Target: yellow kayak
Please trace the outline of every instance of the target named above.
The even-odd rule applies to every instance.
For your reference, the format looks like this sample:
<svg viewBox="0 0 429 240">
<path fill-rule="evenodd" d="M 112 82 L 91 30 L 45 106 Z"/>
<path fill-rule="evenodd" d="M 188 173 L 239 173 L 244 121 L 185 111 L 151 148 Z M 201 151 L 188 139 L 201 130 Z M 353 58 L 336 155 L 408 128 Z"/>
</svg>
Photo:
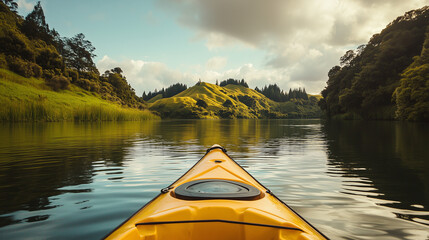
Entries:
<svg viewBox="0 0 429 240">
<path fill-rule="evenodd" d="M 109 234 L 105 239 L 175 240 L 251 240 L 274 239 L 284 240 L 289 239 L 327 239 L 324 235 L 313 227 L 254 178 L 226 154 L 226 150 L 218 145 L 213 145 L 207 152 L 196 164 L 181 177 L 168 187 L 161 190 L 160 194 L 144 206 L 136 213 Z"/>
</svg>

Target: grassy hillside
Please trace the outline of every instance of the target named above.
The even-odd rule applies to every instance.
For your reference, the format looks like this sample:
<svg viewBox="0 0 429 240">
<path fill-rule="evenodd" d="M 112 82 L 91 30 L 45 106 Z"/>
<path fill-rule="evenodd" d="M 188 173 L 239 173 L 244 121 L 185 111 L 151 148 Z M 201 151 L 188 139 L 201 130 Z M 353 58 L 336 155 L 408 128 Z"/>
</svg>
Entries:
<svg viewBox="0 0 429 240">
<path fill-rule="evenodd" d="M 155 96 L 147 101 L 148 103 L 152 103 L 158 100 L 163 98 L 162 94 L 159 94 Z"/>
<path fill-rule="evenodd" d="M 163 118 L 285 118 L 292 117 L 296 118 L 315 117 L 320 117 L 320 111 L 316 105 L 317 99 L 312 102 L 308 101 L 293 101 L 281 103 L 274 102 L 255 90 L 241 86 L 230 84 L 224 87 L 208 83 L 202 82 L 172 97 L 168 98 L 158 99 L 149 105 L 149 109 L 160 113 Z"/>
<path fill-rule="evenodd" d="M 25 18 L 12 11 L 5 2 L 0 1 L 0 62 L 0 117 L 1 121 L 52 121 L 73 120 L 82 121 L 105 120 L 135 120 L 153 118 L 159 118 L 146 110 L 149 104 L 150 110 L 157 111 L 162 118 L 297 118 L 318 117 L 320 111 L 314 108 L 316 102 L 306 99 L 300 99 L 296 96 L 288 98 L 287 102 L 277 103 L 278 99 L 265 95 L 249 88 L 246 82 L 231 79 L 221 82 L 220 86 L 201 82 L 188 89 L 186 85 L 178 83 L 160 91 L 138 97 L 126 79 L 121 68 L 117 67 L 100 74 L 93 61 L 95 48 L 89 40 L 85 39 L 85 35 L 80 33 L 71 38 L 63 37 L 46 23 L 44 13 L 39 1 Z"/>
<path fill-rule="evenodd" d="M 39 1 L 25 18 L 14 12 L 12 1 L 0 1 L 0 105 L 0 121 L 48 121 L 75 120 L 82 121 L 105 120 L 136 120 L 152 118 L 159 118 L 146 110 L 141 110 L 147 108 L 142 98 L 138 97 L 133 89 L 122 74 L 122 69 L 117 67 L 100 74 L 93 61 L 95 48 L 90 41 L 85 39 L 84 34 L 80 33 L 71 38 L 61 37 L 59 33 L 49 27 L 45 20 L 44 12 Z"/>
<path fill-rule="evenodd" d="M 84 90 L 72 84 L 69 90 L 53 91 L 46 85 L 44 80 L 33 78 L 26 78 L 4 69 L 0 69 L 0 106 L 0 121 L 38 121 L 42 120 L 49 121 L 92 121 L 105 120 L 109 121 L 120 120 L 134 120 L 155 119 L 160 118 L 147 110 L 144 111 L 132 108 L 125 108 L 111 102 L 104 100 L 96 93 Z"/>
</svg>

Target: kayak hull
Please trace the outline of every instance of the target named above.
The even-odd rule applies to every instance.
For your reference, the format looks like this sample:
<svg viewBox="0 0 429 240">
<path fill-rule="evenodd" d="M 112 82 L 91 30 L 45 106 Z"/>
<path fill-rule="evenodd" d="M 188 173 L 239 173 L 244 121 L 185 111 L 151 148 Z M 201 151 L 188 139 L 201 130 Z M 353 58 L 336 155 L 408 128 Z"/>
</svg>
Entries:
<svg viewBox="0 0 429 240">
<path fill-rule="evenodd" d="M 106 239 L 134 239 L 157 240 L 178 239 L 176 240 L 219 239 L 249 240 L 270 239 L 326 239 L 326 237 L 318 231 L 274 195 L 228 156 L 223 148 L 216 146 L 208 150 L 206 155 L 187 172 L 170 186 L 162 190 L 160 194 L 107 236 Z M 257 195 L 251 198 L 235 199 L 212 199 L 214 198 L 204 199 L 192 197 L 188 199 L 176 195 L 175 190 L 181 186 L 190 185 L 194 183 L 215 181 L 213 189 L 219 184 L 215 180 L 229 181 L 233 183 L 242 184 L 246 190 L 248 185 L 259 190 Z"/>
</svg>

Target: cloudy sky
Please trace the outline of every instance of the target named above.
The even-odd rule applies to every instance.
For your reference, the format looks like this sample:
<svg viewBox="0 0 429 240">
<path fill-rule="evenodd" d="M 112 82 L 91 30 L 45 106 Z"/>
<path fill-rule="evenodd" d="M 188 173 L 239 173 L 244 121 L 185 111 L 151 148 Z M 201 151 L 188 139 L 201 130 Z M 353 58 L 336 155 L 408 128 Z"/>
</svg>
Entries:
<svg viewBox="0 0 429 240">
<path fill-rule="evenodd" d="M 78 33 L 84 33 L 97 49 L 95 61 L 100 72 L 119 66 L 138 95 L 145 91 L 152 91 L 179 82 L 192 86 L 199 80 L 214 83 L 228 78 L 245 79 L 252 88 L 275 83 L 284 89 L 303 87 L 310 93 L 319 93 L 325 86 L 329 69 L 338 63 L 338 59 L 347 51 L 367 42 L 372 35 L 379 32 L 390 22 L 407 11 L 429 5 L 429 0 L 240 0 L 132 0 L 122 1 L 100 0 L 41 0 L 49 26 L 56 29 L 62 36 L 71 37 Z M 24 16 L 32 9 L 36 1 L 30 0 L 17 0 L 20 14 Z"/>
</svg>

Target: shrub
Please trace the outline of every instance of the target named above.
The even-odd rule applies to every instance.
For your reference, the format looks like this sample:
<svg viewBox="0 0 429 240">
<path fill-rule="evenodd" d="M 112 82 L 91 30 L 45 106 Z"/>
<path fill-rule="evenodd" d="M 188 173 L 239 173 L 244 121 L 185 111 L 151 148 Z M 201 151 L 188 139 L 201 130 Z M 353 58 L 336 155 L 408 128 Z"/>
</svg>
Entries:
<svg viewBox="0 0 429 240">
<path fill-rule="evenodd" d="M 41 67 L 37 64 L 33 64 L 35 63 L 31 64 L 32 69 L 33 73 L 33 76 L 37 78 L 40 78 L 41 77 L 43 72 L 42 67 Z"/>
<path fill-rule="evenodd" d="M 204 100 L 200 99 L 198 99 L 196 103 L 196 105 L 203 108 L 207 108 L 208 106 L 208 105 Z"/>
<path fill-rule="evenodd" d="M 44 79 L 51 79 L 55 76 L 55 72 L 53 70 L 43 69 L 43 71 L 42 75 Z"/>
<path fill-rule="evenodd" d="M 47 79 L 45 80 L 47 85 L 49 86 L 55 91 L 68 89 L 70 84 L 70 83 L 69 79 L 63 76 L 58 76 L 58 75 L 53 77 L 49 79 Z"/>
<path fill-rule="evenodd" d="M 32 64 L 25 61 L 19 58 L 11 56 L 9 56 L 8 55 L 7 60 L 9 67 L 10 70 L 18 74 L 27 78 L 28 78 L 34 75 L 33 74 Z"/>
<path fill-rule="evenodd" d="M 80 78 L 74 83 L 78 86 L 85 90 L 99 93 L 100 91 L 100 87 L 98 83 L 94 81 L 89 80 L 84 78 Z"/>
<path fill-rule="evenodd" d="M 82 78 L 80 78 L 74 83 L 78 86 L 85 90 L 90 91 L 91 87 L 90 85 L 91 85 L 90 81 L 86 79 Z"/>
<path fill-rule="evenodd" d="M 14 29 L 10 28 L 3 28 L 1 32 L 0 43 L 0 52 L 6 55 L 11 56 L 19 56 L 23 59 L 30 61 L 35 61 L 35 53 L 27 43 L 23 34 Z M 4 25 L 4 22 L 0 23 Z"/>
<path fill-rule="evenodd" d="M 66 70 L 66 74 L 70 79 L 71 77 L 71 81 L 72 83 L 77 82 L 77 81 L 79 78 L 79 74 L 77 70 L 72 69 L 68 69 Z"/>
<path fill-rule="evenodd" d="M 46 47 L 42 50 L 40 52 L 36 58 L 36 63 L 41 66 L 45 69 L 63 69 L 63 64 L 62 60 L 60 56 L 57 52 L 47 48 Z"/>
<path fill-rule="evenodd" d="M 83 78 L 90 80 L 99 80 L 99 76 L 97 72 L 88 72 L 82 71 L 84 72 L 80 72 L 80 77 Z"/>
<path fill-rule="evenodd" d="M 239 95 L 238 97 L 239 101 L 243 103 L 247 106 L 251 108 L 257 107 L 256 106 L 256 100 L 253 98 L 249 96 L 245 95 Z"/>
<path fill-rule="evenodd" d="M 222 110 L 222 109 L 218 111 L 217 114 L 219 116 L 222 118 L 227 118 L 229 119 L 234 117 L 234 113 L 232 111 L 226 110 Z M 227 101 L 229 101 L 228 99 Z"/>
<path fill-rule="evenodd" d="M 223 103 L 223 106 L 228 108 L 234 106 L 232 102 L 228 99 Z"/>
<path fill-rule="evenodd" d="M 7 68 L 8 64 L 7 65 L 6 56 L 4 54 L 0 54 L 0 68 Z"/>
<path fill-rule="evenodd" d="M 100 92 L 100 85 L 96 82 L 90 81 L 90 91 L 98 93 Z"/>
</svg>

